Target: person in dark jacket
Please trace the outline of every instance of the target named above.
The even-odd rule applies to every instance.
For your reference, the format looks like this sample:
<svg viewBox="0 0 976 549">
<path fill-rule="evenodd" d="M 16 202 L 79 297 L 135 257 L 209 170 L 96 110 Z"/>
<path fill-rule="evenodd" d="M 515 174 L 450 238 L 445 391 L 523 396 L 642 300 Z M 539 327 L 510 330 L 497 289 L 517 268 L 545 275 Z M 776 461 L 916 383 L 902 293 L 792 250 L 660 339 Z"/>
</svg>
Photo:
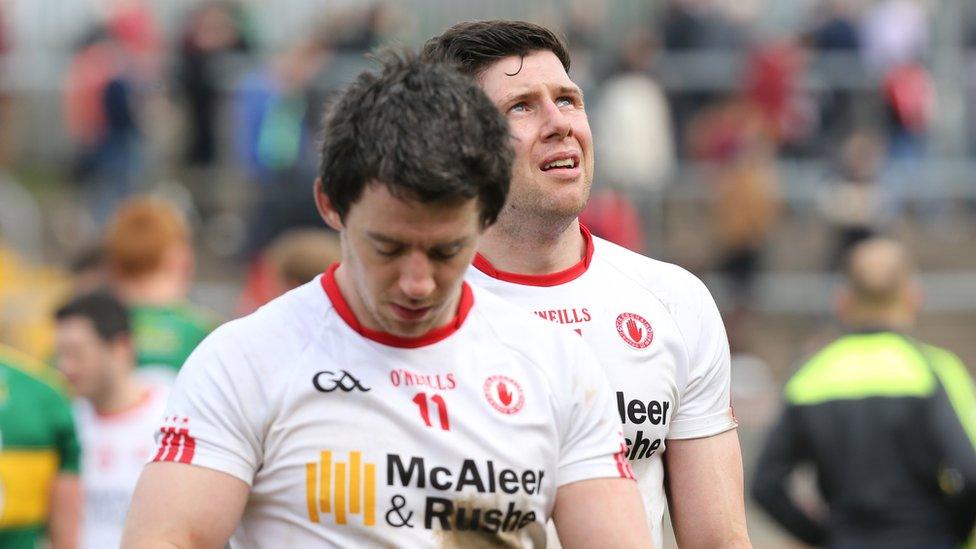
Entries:
<svg viewBox="0 0 976 549">
<path fill-rule="evenodd" d="M 855 245 L 848 257 L 843 286 L 836 303 L 837 315 L 850 331 L 809 358 L 785 386 L 785 407 L 760 456 L 752 488 L 753 498 L 770 516 L 800 540 L 810 544 L 842 548 L 919 548 L 954 547 L 972 531 L 976 517 L 976 389 L 963 363 L 951 352 L 919 341 L 906 334 L 914 326 L 922 301 L 906 249 L 890 239 L 872 238 Z M 791 472 L 802 464 L 812 464 L 827 511 L 823 516 L 813 516 L 788 495 L 787 485 Z"/>
</svg>

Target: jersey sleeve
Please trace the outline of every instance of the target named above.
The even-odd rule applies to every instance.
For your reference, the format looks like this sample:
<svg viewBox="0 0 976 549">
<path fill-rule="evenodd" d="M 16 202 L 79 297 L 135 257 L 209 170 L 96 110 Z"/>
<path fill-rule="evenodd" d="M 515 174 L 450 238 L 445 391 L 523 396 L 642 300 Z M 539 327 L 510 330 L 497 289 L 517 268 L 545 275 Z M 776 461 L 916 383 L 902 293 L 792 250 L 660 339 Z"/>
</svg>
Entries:
<svg viewBox="0 0 976 549">
<path fill-rule="evenodd" d="M 195 465 L 223 472 L 238 478 L 250 485 L 262 459 L 263 428 L 267 409 L 266 383 L 262 384 L 254 365 L 248 359 L 249 353 L 245 350 L 248 343 L 241 334 L 225 325 L 206 338 L 187 360 L 170 392 L 164 419 L 156 435 L 156 451 L 152 462 L 176 462 Z"/>
<path fill-rule="evenodd" d="M 619 419 L 613 405 L 611 388 L 603 370 L 595 356 L 577 336 L 567 334 L 574 358 L 570 375 L 560 376 L 565 384 L 560 390 L 562 415 L 560 419 L 562 436 L 558 470 L 558 486 L 593 478 L 635 478 L 626 457 L 626 448 Z"/>
<path fill-rule="evenodd" d="M 684 317 L 678 319 L 688 347 L 689 367 L 687 382 L 680 399 L 678 408 L 670 427 L 669 439 L 688 439 L 712 436 L 737 427 L 731 407 L 730 353 L 726 332 L 721 316 L 715 303 L 704 284 L 696 278 L 691 277 L 694 284 L 688 289 L 690 302 L 698 304 Z"/>
</svg>

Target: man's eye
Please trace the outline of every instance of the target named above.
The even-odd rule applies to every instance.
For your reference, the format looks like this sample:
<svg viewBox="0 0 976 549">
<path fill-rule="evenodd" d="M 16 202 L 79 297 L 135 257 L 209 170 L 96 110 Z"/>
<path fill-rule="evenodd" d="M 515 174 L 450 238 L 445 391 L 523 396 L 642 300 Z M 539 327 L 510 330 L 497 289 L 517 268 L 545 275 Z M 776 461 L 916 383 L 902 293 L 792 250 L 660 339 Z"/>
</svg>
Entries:
<svg viewBox="0 0 976 549">
<path fill-rule="evenodd" d="M 376 248 L 376 252 L 381 256 L 386 257 L 394 257 L 400 253 L 400 249 L 395 247 L 390 247 L 388 248 Z"/>
<path fill-rule="evenodd" d="M 451 246 L 453 247 L 442 249 L 435 249 L 431 250 L 430 255 L 432 259 L 441 260 L 449 260 L 455 257 L 460 252 L 461 248 L 460 246 Z"/>
<path fill-rule="evenodd" d="M 509 108 L 509 112 L 526 112 L 528 109 L 528 105 L 524 102 L 520 102 L 515 104 Z"/>
<path fill-rule="evenodd" d="M 575 106 L 575 100 L 569 97 L 561 97 L 556 100 L 557 105 L 561 107 L 564 106 Z"/>
</svg>

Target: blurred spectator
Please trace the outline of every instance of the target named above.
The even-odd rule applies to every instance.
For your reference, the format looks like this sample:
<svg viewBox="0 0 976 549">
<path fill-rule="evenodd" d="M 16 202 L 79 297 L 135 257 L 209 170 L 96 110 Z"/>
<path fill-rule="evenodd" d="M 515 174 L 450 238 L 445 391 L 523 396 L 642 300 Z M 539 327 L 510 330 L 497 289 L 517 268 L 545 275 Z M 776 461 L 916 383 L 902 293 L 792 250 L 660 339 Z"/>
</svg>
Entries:
<svg viewBox="0 0 976 549">
<path fill-rule="evenodd" d="M 593 115 L 593 132 L 600 164 L 600 180 L 613 186 L 631 191 L 660 191 L 667 185 L 674 169 L 675 155 L 670 123 L 670 112 L 667 100 L 659 84 L 650 76 L 651 64 L 656 48 L 653 37 L 639 27 L 630 32 L 620 48 L 616 64 L 620 71 L 605 82 Z"/>
<path fill-rule="evenodd" d="M 117 299 L 104 291 L 78 296 L 57 310 L 57 367 L 66 376 L 75 397 L 75 420 L 83 451 L 81 462 L 82 482 L 85 501 L 80 548 L 95 549 L 119 546 L 126 513 L 142 467 L 150 459 L 154 444 L 153 436 L 165 409 L 168 387 L 139 380 L 135 376 L 135 356 L 126 307 Z"/>
<path fill-rule="evenodd" d="M 714 3 L 703 0 L 668 0 L 657 31 L 662 38 L 663 49 L 670 54 L 684 54 L 719 55 L 740 50 L 746 42 L 745 30 L 726 19 Z M 684 146 L 688 143 L 686 132 L 689 125 L 699 112 L 721 97 L 722 93 L 716 89 L 698 89 L 670 91 L 668 99 L 672 110 L 672 126 L 679 155 L 686 156 Z"/>
<path fill-rule="evenodd" d="M 0 449 L 0 485 L 2 489 L 2 512 L 0 516 L 0 547 L 25 549 L 48 546 L 42 541 L 47 536 L 51 549 L 74 549 L 77 545 L 82 499 L 79 478 L 79 447 L 70 405 L 63 391 L 64 383 L 50 367 L 34 361 L 9 348 L 0 345 L 0 431 L 2 438 Z"/>
<path fill-rule="evenodd" d="M 687 150 L 691 158 L 715 166 L 723 164 L 731 160 L 741 151 L 747 148 L 748 142 L 761 139 L 771 139 L 767 120 L 753 103 L 740 95 L 730 95 L 720 102 L 698 112 L 689 125 L 687 133 Z"/>
<path fill-rule="evenodd" d="M 826 12 L 822 20 L 811 30 L 810 44 L 816 52 L 828 54 L 847 54 L 846 62 L 858 63 L 851 68 L 860 68 L 860 38 L 853 6 L 846 0 L 829 0 L 824 7 Z M 821 129 L 819 138 L 820 144 L 829 144 L 837 141 L 852 131 L 856 120 L 857 97 L 852 91 L 841 86 L 825 89 L 820 99 L 819 109 L 821 117 L 820 122 Z M 822 151 L 827 147 L 822 146 L 817 150 Z"/>
<path fill-rule="evenodd" d="M 342 53 L 357 55 L 367 53 L 373 50 L 387 39 L 395 27 L 398 18 L 391 4 L 381 1 L 368 2 L 360 9 L 349 9 L 339 16 L 336 24 L 330 25 L 328 34 L 332 37 L 331 41 L 336 50 Z"/>
<path fill-rule="evenodd" d="M 769 236 L 779 217 L 780 205 L 780 193 L 773 146 L 757 127 L 752 133 L 743 133 L 730 157 L 715 170 L 714 191 L 711 216 L 714 234 L 721 251 L 719 269 L 730 283 L 736 308 L 750 310 L 755 296 L 755 283 L 764 266 L 763 261 Z"/>
<path fill-rule="evenodd" d="M 626 193 L 614 188 L 600 188 L 593 190 L 584 210 L 580 215 L 580 222 L 584 225 L 595 235 L 621 246 L 641 254 L 647 250 L 644 237 L 645 230 L 639 210 Z"/>
<path fill-rule="evenodd" d="M 313 40 L 304 40 L 294 44 L 273 58 L 270 64 L 258 68 L 245 76 L 239 87 L 236 116 L 238 152 L 258 190 L 251 217 L 248 255 L 252 257 L 277 235 L 288 228 L 300 226 L 321 227 L 321 219 L 308 197 L 316 172 L 315 160 L 318 156 L 315 147 L 321 102 L 313 86 L 314 79 L 324 68 L 326 54 L 321 44 Z"/>
<path fill-rule="evenodd" d="M 806 143 L 815 135 L 818 121 L 813 100 L 801 87 L 801 80 L 807 68 L 807 54 L 798 42 L 792 39 L 765 43 L 753 49 L 748 58 L 744 78 L 745 96 L 763 117 L 767 128 L 779 149 L 786 153 L 802 153 Z"/>
<path fill-rule="evenodd" d="M 820 207 L 823 216 L 831 228 L 833 244 L 828 263 L 829 269 L 839 269 L 851 248 L 859 242 L 876 234 L 881 223 L 883 201 L 882 190 L 878 184 L 878 171 L 883 157 L 882 146 L 877 135 L 868 131 L 857 131 L 845 140 L 840 153 L 837 177 L 824 191 L 819 198 Z"/>
<path fill-rule="evenodd" d="M 187 17 L 180 47 L 177 81 L 186 102 L 188 135 L 184 157 L 188 164 L 196 166 L 209 166 L 217 160 L 217 123 L 218 101 L 221 96 L 221 85 L 226 82 L 228 54 L 246 54 L 250 48 L 244 30 L 240 5 L 224 1 L 214 1 L 203 4 Z"/>
<path fill-rule="evenodd" d="M 888 164 L 882 178 L 887 190 L 887 216 L 892 219 L 898 219 L 903 212 L 910 187 L 924 184 L 924 179 L 921 175 L 922 165 L 927 145 L 929 131 L 936 106 L 936 95 L 935 86 L 926 68 L 920 63 L 908 62 L 893 66 L 887 73 L 884 80 L 884 100 L 888 134 Z M 922 205 L 921 213 L 931 220 L 932 216 L 944 211 L 944 199 L 934 198 L 920 201 Z"/>
<path fill-rule="evenodd" d="M 132 330 L 139 368 L 168 377 L 174 376 L 194 348 L 217 324 L 216 317 L 190 303 L 187 297 L 194 274 L 194 256 L 187 224 L 178 211 L 170 204 L 157 199 L 135 198 L 123 204 L 108 224 L 104 246 L 110 283 L 130 308 L 132 319 Z"/>
<path fill-rule="evenodd" d="M 100 27 L 92 30 L 82 42 L 71 62 L 64 88 L 64 102 L 69 132 L 75 143 L 78 155 L 76 176 L 87 194 L 89 209 L 98 224 L 102 224 L 121 201 L 135 190 L 145 176 L 144 169 L 146 162 L 143 149 L 143 138 L 138 127 L 137 102 L 137 83 L 135 79 L 133 60 L 116 39 L 104 28 Z"/>
<path fill-rule="evenodd" d="M 929 17 L 922 0 L 879 0 L 865 10 L 861 18 L 860 37 L 862 53 L 869 68 L 878 74 L 885 74 L 894 66 L 908 62 L 913 62 L 925 58 L 929 47 Z"/>
<path fill-rule="evenodd" d="M 786 406 L 759 459 L 752 492 L 757 502 L 780 524 L 805 543 L 835 547 L 950 548 L 965 540 L 976 520 L 976 390 L 964 364 L 951 352 L 917 341 L 904 333 L 914 328 L 922 300 L 905 248 L 892 241 L 872 238 L 853 248 L 847 264 L 844 284 L 836 300 L 836 314 L 850 331 L 810 358 L 785 386 Z M 787 493 L 787 480 L 796 466 L 812 463 L 829 514 L 815 517 L 801 508 Z"/>
<path fill-rule="evenodd" d="M 713 3 L 701 0 L 668 0 L 661 26 L 665 50 L 673 51 L 715 49 L 733 49 L 741 46 L 745 43 L 743 29 L 725 17 L 723 12 Z"/>
<path fill-rule="evenodd" d="M 248 314 L 272 299 L 311 280 L 316 276 L 322 273 L 332 264 L 341 261 L 338 235 L 326 229 L 292 229 L 278 236 L 252 265 L 239 302 L 238 314 Z"/>
<path fill-rule="evenodd" d="M 847 52 L 856 53 L 861 45 L 856 21 L 854 16 L 852 3 L 846 0 L 827 0 L 825 4 L 826 16 L 813 32 L 813 46 L 821 51 L 838 52 Z"/>
<path fill-rule="evenodd" d="M 103 18 L 108 31 L 134 62 L 141 73 L 141 78 L 151 78 L 157 75 L 163 51 L 163 37 L 150 0 L 109 0 L 101 3 Z"/>
</svg>

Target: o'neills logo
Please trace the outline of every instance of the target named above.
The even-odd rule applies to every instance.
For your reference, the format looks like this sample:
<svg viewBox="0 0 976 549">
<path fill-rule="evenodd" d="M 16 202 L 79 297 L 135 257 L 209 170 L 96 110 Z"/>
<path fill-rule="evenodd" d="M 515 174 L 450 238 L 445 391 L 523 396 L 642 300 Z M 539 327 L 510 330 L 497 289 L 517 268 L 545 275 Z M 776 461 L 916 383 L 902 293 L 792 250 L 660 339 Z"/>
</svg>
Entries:
<svg viewBox="0 0 976 549">
<path fill-rule="evenodd" d="M 621 313 L 616 320 L 616 327 L 619 334 L 624 341 L 629 345 L 637 349 L 643 349 L 649 346 L 653 339 L 653 331 L 651 326 L 642 316 L 632 313 Z"/>
<path fill-rule="evenodd" d="M 520 411 L 524 404 L 524 394 L 521 388 L 517 382 L 510 377 L 499 375 L 495 375 L 486 379 L 483 387 L 484 395 L 493 408 L 504 414 L 509 415 L 514 414 Z"/>
</svg>

